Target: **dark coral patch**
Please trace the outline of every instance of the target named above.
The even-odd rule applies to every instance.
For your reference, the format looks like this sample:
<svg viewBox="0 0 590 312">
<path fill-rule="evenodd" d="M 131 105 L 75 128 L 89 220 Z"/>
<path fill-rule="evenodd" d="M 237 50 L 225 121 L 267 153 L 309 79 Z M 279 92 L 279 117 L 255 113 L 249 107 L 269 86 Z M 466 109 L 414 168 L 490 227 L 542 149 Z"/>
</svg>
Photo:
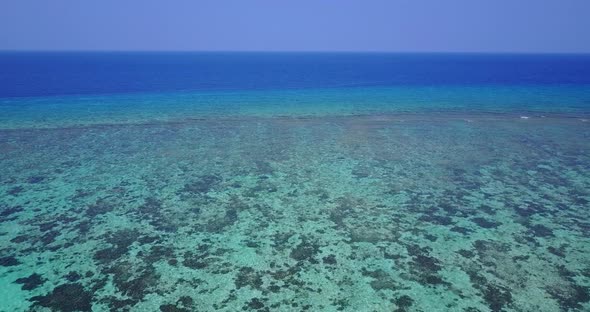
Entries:
<svg viewBox="0 0 590 312">
<path fill-rule="evenodd" d="M 399 286 L 392 277 L 388 273 L 381 269 L 373 271 L 368 271 L 370 270 L 363 269 L 362 274 L 365 276 L 369 276 L 374 279 L 370 282 L 370 286 L 376 291 L 387 289 L 394 291 L 398 290 Z"/>
<path fill-rule="evenodd" d="M 31 239 L 31 237 L 27 235 L 19 235 L 10 240 L 12 242 L 18 244 L 25 242 Z"/>
<path fill-rule="evenodd" d="M 59 226 L 59 222 L 55 221 L 51 221 L 47 222 L 38 223 L 39 231 L 44 232 L 46 232 L 52 230 L 56 227 Z"/>
<path fill-rule="evenodd" d="M 314 258 L 319 251 L 319 246 L 313 243 L 308 243 L 307 239 L 303 239 L 301 243 L 291 250 L 290 257 L 298 261 L 309 261 L 312 263 L 318 263 Z"/>
<path fill-rule="evenodd" d="M 329 218 L 335 224 L 340 227 L 345 225 L 345 219 L 350 217 L 350 216 L 354 215 L 354 210 L 361 204 L 358 200 L 346 197 L 337 199 L 338 205 L 330 211 Z"/>
<path fill-rule="evenodd" d="M 113 283 L 120 292 L 129 297 L 135 300 L 141 300 L 148 293 L 151 287 L 155 286 L 160 276 L 156 272 L 154 266 L 135 266 L 127 262 L 120 262 L 105 270 L 106 273 L 113 274 Z"/>
<path fill-rule="evenodd" d="M 80 274 L 74 271 L 70 271 L 64 278 L 71 282 L 75 282 L 79 280 L 80 280 L 81 276 Z"/>
<path fill-rule="evenodd" d="M 422 248 L 417 245 L 411 245 L 407 247 L 408 252 L 413 259 L 413 264 L 418 268 L 423 271 L 432 272 L 438 272 L 441 268 L 437 260 L 429 255 L 429 248 L 427 247 Z"/>
<path fill-rule="evenodd" d="M 87 220 L 82 220 L 75 225 L 75 227 L 79 232 L 79 234 L 87 234 L 90 230 L 92 226 L 91 222 Z"/>
<path fill-rule="evenodd" d="M 48 245 L 54 242 L 56 238 L 60 235 L 60 232 L 56 230 L 52 230 L 47 232 L 42 236 L 40 240 L 44 245 Z"/>
<path fill-rule="evenodd" d="M 175 258 L 171 258 L 173 259 L 169 259 L 167 262 L 168 264 L 172 266 L 176 266 L 178 264 L 178 260 Z"/>
<path fill-rule="evenodd" d="M 574 311 L 582 308 L 582 303 L 590 302 L 590 288 L 585 286 L 578 285 L 574 279 L 576 273 L 569 270 L 563 265 L 559 265 L 557 268 L 559 276 L 563 278 L 568 283 L 559 283 L 556 285 L 548 287 L 547 290 L 551 297 L 558 301 L 564 311 Z"/>
<path fill-rule="evenodd" d="M 153 270 L 148 270 L 141 272 L 139 276 L 123 282 L 117 284 L 119 289 L 126 295 L 134 299 L 142 299 L 148 292 L 148 288 L 155 286 L 159 277 Z"/>
<path fill-rule="evenodd" d="M 488 282 L 487 278 L 479 273 L 478 271 L 474 270 L 467 270 L 466 273 L 468 274 L 470 281 L 474 287 L 481 290 L 485 288 L 487 286 Z"/>
<path fill-rule="evenodd" d="M 438 240 L 439 237 L 435 235 L 431 234 L 425 234 L 424 237 L 425 238 L 428 240 L 433 242 Z"/>
<path fill-rule="evenodd" d="M 527 261 L 530 257 L 530 255 L 522 255 L 518 256 L 513 256 L 512 259 L 515 263 L 519 261 Z"/>
<path fill-rule="evenodd" d="M 254 298 L 246 304 L 248 308 L 257 310 L 262 309 L 266 306 L 264 304 L 260 299 L 256 298 Z"/>
<path fill-rule="evenodd" d="M 177 226 L 169 221 L 170 220 L 164 212 L 164 208 L 161 200 L 157 198 L 153 197 L 149 197 L 145 199 L 143 204 L 138 207 L 136 211 L 139 217 L 143 220 L 148 220 L 150 225 L 154 226 L 157 230 L 167 232 L 173 232 L 177 230 Z"/>
<path fill-rule="evenodd" d="M 332 254 L 332 255 L 327 256 L 322 258 L 322 260 L 324 264 L 335 265 L 337 264 L 337 261 L 335 255 Z"/>
<path fill-rule="evenodd" d="M 206 224 L 205 229 L 206 231 L 214 233 L 218 233 L 237 222 L 238 218 L 238 211 L 235 207 L 231 206 L 226 209 L 226 210 L 223 216 L 210 221 Z"/>
<path fill-rule="evenodd" d="M 450 225 L 454 223 L 452 217 L 446 216 L 434 215 L 428 214 L 420 217 L 419 220 L 439 225 L 443 225 L 446 226 Z"/>
<path fill-rule="evenodd" d="M 129 307 L 131 307 L 138 303 L 138 301 L 136 300 L 130 299 L 126 299 L 108 298 L 111 299 L 107 301 L 109 307 L 111 311 L 129 311 Z"/>
<path fill-rule="evenodd" d="M 550 246 L 546 249 L 551 253 L 559 257 L 563 258 L 567 255 L 565 255 L 566 251 L 566 245 L 562 245 L 558 248 L 551 246 Z"/>
<path fill-rule="evenodd" d="M 162 202 L 158 199 L 154 197 L 149 197 L 145 198 L 144 203 L 137 208 L 137 212 L 146 217 L 155 218 L 160 217 L 163 208 L 162 206 Z"/>
<path fill-rule="evenodd" d="M 238 212 L 236 208 L 234 207 L 228 207 L 230 208 L 226 209 L 225 216 L 226 221 L 230 224 L 231 224 L 235 223 L 238 219 Z"/>
<path fill-rule="evenodd" d="M 7 194 L 14 196 L 16 196 L 21 193 L 25 190 L 22 186 L 15 186 L 7 191 Z"/>
<path fill-rule="evenodd" d="M 166 305 L 161 305 L 159 308 L 161 312 L 190 312 L 190 310 L 180 307 L 175 306 L 177 305 L 169 304 L 164 304 Z"/>
<path fill-rule="evenodd" d="M 482 228 L 484 228 L 488 229 L 497 227 L 502 224 L 501 223 L 493 221 L 481 217 L 477 217 L 470 220 Z"/>
<path fill-rule="evenodd" d="M 397 312 L 403 312 L 408 311 L 409 308 L 413 305 L 414 301 L 410 296 L 404 295 L 394 300 L 394 302 L 398 308 L 394 311 Z"/>
<path fill-rule="evenodd" d="M 189 307 L 193 305 L 194 301 L 191 297 L 187 296 L 183 296 L 178 299 L 177 303 L 182 305 L 186 307 Z"/>
<path fill-rule="evenodd" d="M 1 257 L 0 260 L 0 266 L 8 267 L 11 266 L 15 266 L 20 264 L 20 260 L 19 262 L 18 259 L 13 256 L 8 256 L 4 257 Z"/>
<path fill-rule="evenodd" d="M 485 276 L 481 275 L 479 271 L 473 270 L 469 270 L 465 272 L 468 274 L 470 281 L 475 288 L 481 291 L 486 302 L 491 310 L 491 311 L 496 312 L 503 311 L 504 308 L 512 303 L 512 295 L 509 289 L 507 288 L 491 284 Z"/>
<path fill-rule="evenodd" d="M 561 308 L 565 311 L 576 311 L 582 309 L 582 303 L 590 302 L 590 292 L 588 287 L 573 284 L 566 287 L 553 287 L 548 289 L 547 291 L 551 296 L 553 298 L 559 302 Z"/>
<path fill-rule="evenodd" d="M 457 253 L 466 258 L 473 258 L 475 255 L 476 254 L 472 251 L 467 250 L 463 249 L 459 250 L 458 249 Z"/>
<path fill-rule="evenodd" d="M 298 274 L 301 270 L 301 266 L 299 265 L 295 265 L 297 266 L 291 266 L 284 270 L 278 270 L 270 273 L 271 277 L 275 279 L 276 280 L 281 281 L 286 284 L 282 287 L 286 287 L 289 285 L 293 285 L 302 286 L 305 284 L 304 283 L 296 278 Z"/>
<path fill-rule="evenodd" d="M 235 279 L 234 283 L 238 289 L 244 287 L 249 286 L 255 289 L 260 289 L 263 283 L 261 274 L 252 268 L 250 267 L 242 267 L 238 273 Z"/>
<path fill-rule="evenodd" d="M 497 286 L 489 285 L 484 289 L 482 290 L 485 300 L 490 308 L 494 312 L 498 312 L 503 310 L 503 308 L 512 303 L 512 296 L 510 291 L 506 288 L 501 287 Z"/>
<path fill-rule="evenodd" d="M 21 289 L 26 290 L 31 290 L 36 288 L 45 283 L 46 279 L 45 279 L 40 275 L 36 273 L 34 273 L 29 276 L 24 278 L 20 278 L 14 281 L 18 284 L 22 284 L 22 285 Z"/>
<path fill-rule="evenodd" d="M 478 240 L 474 242 L 474 246 L 479 255 L 483 257 L 484 256 L 489 253 L 505 253 L 510 251 L 511 249 L 510 245 L 505 243 L 502 243 L 495 241 Z"/>
<path fill-rule="evenodd" d="M 32 184 L 37 184 L 42 182 L 47 178 L 43 176 L 32 176 L 27 179 L 27 183 Z"/>
<path fill-rule="evenodd" d="M 414 262 L 417 266 L 426 271 L 431 272 L 435 272 L 440 271 L 441 267 L 436 259 L 427 255 L 416 255 L 414 258 Z"/>
<path fill-rule="evenodd" d="M 480 211 L 481 211 L 489 215 L 494 215 L 496 213 L 495 209 L 490 206 L 484 204 L 479 207 Z"/>
<path fill-rule="evenodd" d="M 448 202 L 444 202 L 439 204 L 439 208 L 443 211 L 445 211 L 446 214 L 455 216 L 460 215 L 464 214 L 463 213 L 460 209 L 453 204 Z"/>
<path fill-rule="evenodd" d="M 174 253 L 174 249 L 172 246 L 156 245 L 152 245 L 152 246 L 147 254 L 143 252 L 138 253 L 138 256 L 140 256 L 144 262 L 152 264 L 158 261 L 164 260 L 168 260 L 173 259 L 175 255 Z"/>
<path fill-rule="evenodd" d="M 100 215 L 105 214 L 114 210 L 115 206 L 111 203 L 108 201 L 104 199 L 99 199 L 93 204 L 89 205 L 86 209 L 86 213 L 89 217 L 93 218 Z"/>
<path fill-rule="evenodd" d="M 533 236 L 538 237 L 552 237 L 554 236 L 553 231 L 549 228 L 545 226 L 540 224 L 536 224 L 536 225 L 531 226 L 530 225 L 529 230 Z"/>
<path fill-rule="evenodd" d="M 101 262 L 106 262 L 115 260 L 126 254 L 132 244 L 137 241 L 140 236 L 140 234 L 137 230 L 125 229 L 113 233 L 109 233 L 106 237 L 106 241 L 114 246 L 108 248 L 97 251 L 94 255 L 94 259 Z"/>
<path fill-rule="evenodd" d="M 202 259 L 192 255 L 188 256 L 185 255 L 185 259 L 183 260 L 182 264 L 187 267 L 196 270 L 205 268 L 209 265 L 205 259 Z"/>
<path fill-rule="evenodd" d="M 201 195 L 207 193 L 220 183 L 222 182 L 222 177 L 215 175 L 202 175 L 198 180 L 185 184 L 181 192 L 185 193 Z"/>
<path fill-rule="evenodd" d="M 187 252 L 183 255 L 184 259 L 182 263 L 183 265 L 192 269 L 202 269 L 208 266 L 207 258 L 210 255 L 209 250 L 210 246 L 206 244 L 203 244 L 198 246 L 197 250 L 194 252 Z"/>
<path fill-rule="evenodd" d="M 44 296 L 36 296 L 31 298 L 30 300 L 41 306 L 49 308 L 54 311 L 62 311 L 66 312 L 75 311 L 91 311 L 92 307 L 92 294 L 84 289 L 82 285 L 78 283 L 72 284 L 65 284 L 55 287 L 52 292 Z"/>
<path fill-rule="evenodd" d="M 455 226 L 451 228 L 450 227 L 450 231 L 458 233 L 465 235 L 467 235 L 473 232 L 473 230 L 463 227 L 459 226 Z"/>
<path fill-rule="evenodd" d="M 421 248 L 417 245 L 408 245 L 406 247 L 409 254 L 412 258 L 412 262 L 410 264 L 411 268 L 416 280 L 423 284 L 436 285 L 446 285 L 449 283 L 446 282 L 436 273 L 442 269 L 442 268 L 437 259 L 429 255 L 430 248 L 426 247 Z"/>
<path fill-rule="evenodd" d="M 21 206 L 12 206 L 10 207 L 6 206 L 2 206 L 0 212 L 0 221 L 7 221 L 14 220 L 14 217 L 11 217 L 12 215 L 23 211 L 25 209 Z"/>
</svg>

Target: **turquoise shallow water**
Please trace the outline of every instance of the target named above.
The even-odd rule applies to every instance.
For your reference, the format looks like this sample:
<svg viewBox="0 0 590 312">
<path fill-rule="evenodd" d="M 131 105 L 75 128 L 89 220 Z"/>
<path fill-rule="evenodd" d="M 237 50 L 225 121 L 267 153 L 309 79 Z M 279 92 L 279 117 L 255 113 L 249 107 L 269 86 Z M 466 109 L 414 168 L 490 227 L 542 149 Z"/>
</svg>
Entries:
<svg viewBox="0 0 590 312">
<path fill-rule="evenodd" d="M 40 86 L 5 88 L 0 107 L 0 311 L 467 311 L 590 311 L 590 87 L 585 83 L 558 84 L 541 74 L 543 84 L 429 84 L 319 88 L 281 88 L 230 90 L 172 90 L 179 85 L 190 85 L 190 78 L 169 85 L 160 81 L 165 91 L 139 92 L 149 88 L 138 82 L 137 93 L 57 94 Z M 92 81 L 78 88 L 89 92 L 95 90 Z M 66 71 L 62 77 L 75 82 L 78 76 Z M 584 80 L 583 70 L 574 69 L 573 76 Z M 485 79 L 485 74 L 471 73 L 474 79 Z M 310 83 L 302 73 L 298 84 Z"/>
<path fill-rule="evenodd" d="M 559 114 L 563 116 L 586 118 L 590 115 L 590 88 L 585 85 L 549 86 L 545 85 L 507 86 L 482 85 L 478 86 L 403 86 L 312 89 L 186 92 L 149 93 L 21 98 L 0 98 L 0 128 L 47 128 L 81 126 L 92 124 L 125 124 L 179 121 L 206 118 L 277 117 L 296 117 L 415 113 L 494 113 L 541 116 L 547 114 Z"/>
</svg>

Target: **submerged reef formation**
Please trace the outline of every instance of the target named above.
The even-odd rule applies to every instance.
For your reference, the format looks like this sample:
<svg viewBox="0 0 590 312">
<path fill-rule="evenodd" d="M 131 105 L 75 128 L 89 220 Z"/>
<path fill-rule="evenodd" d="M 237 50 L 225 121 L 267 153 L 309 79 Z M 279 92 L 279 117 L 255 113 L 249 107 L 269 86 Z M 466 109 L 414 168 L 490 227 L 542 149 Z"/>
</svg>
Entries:
<svg viewBox="0 0 590 312">
<path fill-rule="evenodd" d="M 67 128 L 0 130 L 0 284 L 0 311 L 481 311 L 590 311 L 590 124 L 574 119 L 555 117 L 523 119 L 499 115 L 462 116 L 455 114 L 401 116 L 375 115 L 338 117 L 205 119 L 170 123 L 80 126 Z"/>
</svg>

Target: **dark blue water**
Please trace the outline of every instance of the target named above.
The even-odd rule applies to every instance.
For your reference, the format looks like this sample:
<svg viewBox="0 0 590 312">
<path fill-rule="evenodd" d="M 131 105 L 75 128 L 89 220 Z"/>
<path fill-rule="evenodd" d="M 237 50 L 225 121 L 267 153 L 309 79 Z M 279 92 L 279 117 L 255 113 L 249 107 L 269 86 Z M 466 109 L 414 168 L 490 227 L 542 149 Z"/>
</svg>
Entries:
<svg viewBox="0 0 590 312">
<path fill-rule="evenodd" d="M 146 53 L 31 53 L 5 52 L 0 54 L 0 97 L 21 97 L 133 93 L 186 91 L 261 90 L 350 87 L 417 86 L 445 85 L 456 86 L 506 85 L 590 85 L 590 55 L 460 54 L 389 54 L 367 53 Z"/>
</svg>

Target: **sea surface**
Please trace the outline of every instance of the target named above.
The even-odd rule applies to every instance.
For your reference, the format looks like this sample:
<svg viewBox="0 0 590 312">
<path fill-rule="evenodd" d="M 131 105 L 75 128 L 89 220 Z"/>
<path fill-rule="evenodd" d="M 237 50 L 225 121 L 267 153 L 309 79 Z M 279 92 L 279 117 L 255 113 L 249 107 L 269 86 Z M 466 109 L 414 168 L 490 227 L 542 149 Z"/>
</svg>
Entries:
<svg viewBox="0 0 590 312">
<path fill-rule="evenodd" d="M 424 311 L 496 312 L 501 311 L 590 311 L 590 55 L 315 53 L 0 52 L 0 311 Z"/>
</svg>

